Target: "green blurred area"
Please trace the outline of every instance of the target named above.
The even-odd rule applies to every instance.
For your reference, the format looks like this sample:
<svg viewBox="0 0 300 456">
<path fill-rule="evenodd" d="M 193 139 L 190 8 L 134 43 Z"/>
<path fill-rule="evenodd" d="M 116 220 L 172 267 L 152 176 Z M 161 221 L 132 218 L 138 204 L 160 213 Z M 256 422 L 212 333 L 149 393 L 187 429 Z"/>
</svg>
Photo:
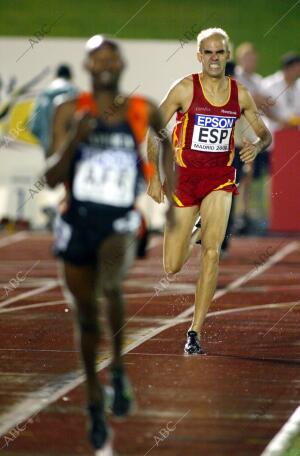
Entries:
<svg viewBox="0 0 300 456">
<path fill-rule="evenodd" d="M 245 40 L 254 42 L 260 51 L 259 72 L 265 75 L 277 69 L 280 56 L 290 50 L 300 51 L 299 32 L 300 2 L 293 0 L 193 0 L 91 0 L 49 0 L 0 0 L 1 35 L 34 37 L 35 34 L 57 21 L 51 28 L 49 36 L 87 37 L 97 33 L 106 33 L 120 38 L 161 39 L 175 39 L 179 41 L 194 30 L 199 30 L 213 26 L 220 26 L 227 31 L 235 45 Z"/>
<path fill-rule="evenodd" d="M 284 452 L 283 456 L 300 456 L 300 436 L 298 435 L 293 441 L 291 444 L 291 447 Z"/>
</svg>

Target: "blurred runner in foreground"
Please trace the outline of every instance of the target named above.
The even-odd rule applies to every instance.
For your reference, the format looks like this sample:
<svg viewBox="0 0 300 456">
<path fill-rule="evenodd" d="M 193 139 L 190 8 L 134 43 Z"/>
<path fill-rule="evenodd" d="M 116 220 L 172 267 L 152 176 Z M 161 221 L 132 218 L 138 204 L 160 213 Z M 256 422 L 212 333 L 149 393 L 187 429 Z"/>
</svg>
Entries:
<svg viewBox="0 0 300 456">
<path fill-rule="evenodd" d="M 85 66 L 91 77 L 91 93 L 82 93 L 77 97 L 59 106 L 54 117 L 53 138 L 46 176 L 48 184 L 52 187 L 66 181 L 67 195 L 66 207 L 57 220 L 55 232 L 55 253 L 63 260 L 62 267 L 66 286 L 76 307 L 82 357 L 87 379 L 87 398 L 91 425 L 90 440 L 95 449 L 104 448 L 110 439 L 104 413 L 103 392 L 97 377 L 96 359 L 100 333 L 98 313 L 97 290 L 99 286 L 106 300 L 113 345 L 113 358 L 111 366 L 111 380 L 114 391 L 112 410 L 115 415 L 121 417 L 129 414 L 132 407 L 132 392 L 125 372 L 121 355 L 123 337 L 125 305 L 120 285 L 135 255 L 135 237 L 141 220 L 134 206 L 137 195 L 142 191 L 145 177 L 152 170 L 143 163 L 139 151 L 139 144 L 143 141 L 149 126 L 158 135 L 162 127 L 162 121 L 158 109 L 148 100 L 140 96 L 124 96 L 119 93 L 119 80 L 124 68 L 124 61 L 118 45 L 115 41 L 96 35 L 87 42 Z M 167 194 L 171 198 L 173 177 L 173 156 L 171 143 L 165 137 L 162 141 L 164 170 L 168 178 Z"/>
</svg>

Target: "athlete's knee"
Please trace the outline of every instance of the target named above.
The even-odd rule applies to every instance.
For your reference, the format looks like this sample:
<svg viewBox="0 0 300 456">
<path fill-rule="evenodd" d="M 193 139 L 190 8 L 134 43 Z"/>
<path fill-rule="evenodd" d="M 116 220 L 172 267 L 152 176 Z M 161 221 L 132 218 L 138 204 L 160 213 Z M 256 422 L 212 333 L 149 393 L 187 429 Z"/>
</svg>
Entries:
<svg viewBox="0 0 300 456">
<path fill-rule="evenodd" d="M 109 280 L 105 280 L 102 286 L 102 291 L 104 296 L 109 299 L 115 299 L 120 298 L 122 294 L 121 289 L 121 283 L 119 279 L 110 278 Z"/>
<path fill-rule="evenodd" d="M 202 246 L 202 255 L 204 259 L 204 260 L 208 261 L 212 263 L 216 263 L 217 264 L 219 262 L 220 250 L 218 247 L 206 247 Z"/>
<path fill-rule="evenodd" d="M 179 259 L 165 259 L 164 262 L 164 270 L 166 274 L 174 274 L 178 273 L 181 269 L 183 264 Z"/>
</svg>

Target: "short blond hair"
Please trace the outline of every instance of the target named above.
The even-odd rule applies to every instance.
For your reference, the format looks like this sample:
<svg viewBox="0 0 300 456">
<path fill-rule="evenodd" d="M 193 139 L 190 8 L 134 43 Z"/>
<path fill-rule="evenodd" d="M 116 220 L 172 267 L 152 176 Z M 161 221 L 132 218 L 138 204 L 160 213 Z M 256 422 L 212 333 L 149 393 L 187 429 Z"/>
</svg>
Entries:
<svg viewBox="0 0 300 456">
<path fill-rule="evenodd" d="M 236 49 L 236 58 L 238 63 L 240 60 L 246 53 L 251 52 L 256 52 L 256 49 L 253 43 L 249 42 L 242 42 Z"/>
<path fill-rule="evenodd" d="M 225 39 L 228 50 L 229 48 L 229 37 L 227 33 L 221 28 L 210 28 L 203 30 L 198 34 L 197 39 L 197 48 L 199 52 L 201 45 L 203 41 L 204 40 L 214 35 L 219 35 L 223 37 Z"/>
</svg>

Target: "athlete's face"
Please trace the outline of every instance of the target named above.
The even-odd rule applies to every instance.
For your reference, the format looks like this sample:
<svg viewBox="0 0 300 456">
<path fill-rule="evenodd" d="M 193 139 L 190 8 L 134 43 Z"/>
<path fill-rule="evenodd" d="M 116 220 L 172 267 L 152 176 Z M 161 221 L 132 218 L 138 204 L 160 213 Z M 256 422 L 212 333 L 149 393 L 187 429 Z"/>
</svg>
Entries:
<svg viewBox="0 0 300 456">
<path fill-rule="evenodd" d="M 227 47 L 226 40 L 222 36 L 214 35 L 202 41 L 200 50 L 197 54 L 199 60 L 202 64 L 203 69 L 203 73 L 209 75 L 210 77 L 217 78 L 224 76 L 226 63 L 229 59 L 230 55 L 229 51 Z"/>
<path fill-rule="evenodd" d="M 92 79 L 93 87 L 100 89 L 113 89 L 117 87 L 122 72 L 124 67 L 124 63 L 119 52 L 119 51 L 113 49 L 109 46 L 104 46 L 94 51 L 89 54 L 86 61 L 85 66 L 87 70 L 90 74 Z"/>
</svg>

